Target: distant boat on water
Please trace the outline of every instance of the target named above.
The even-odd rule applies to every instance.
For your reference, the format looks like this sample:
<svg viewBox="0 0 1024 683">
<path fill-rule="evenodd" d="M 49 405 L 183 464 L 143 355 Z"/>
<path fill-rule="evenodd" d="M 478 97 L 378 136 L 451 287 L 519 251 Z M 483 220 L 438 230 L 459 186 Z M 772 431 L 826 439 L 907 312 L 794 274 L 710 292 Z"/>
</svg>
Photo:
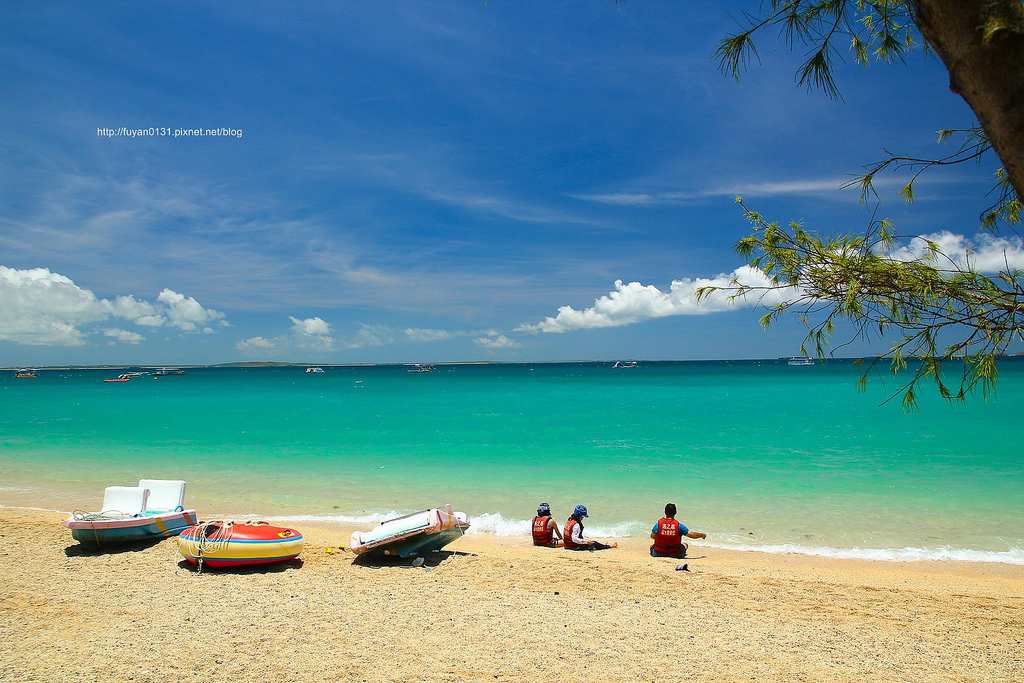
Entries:
<svg viewBox="0 0 1024 683">
<path fill-rule="evenodd" d="M 152 372 L 153 377 L 166 376 L 170 376 L 185 375 L 185 371 L 180 369 L 174 368 L 161 368 Z"/>
<path fill-rule="evenodd" d="M 630 369 L 638 367 L 637 361 L 616 361 L 612 368 L 626 369 Z"/>
<path fill-rule="evenodd" d="M 144 376 L 150 374 L 146 372 L 130 372 L 121 374 L 116 378 L 111 378 L 102 380 L 109 383 L 116 382 L 125 382 L 130 381 L 133 377 L 140 376 Z"/>
<path fill-rule="evenodd" d="M 36 374 L 34 370 L 26 369 L 20 369 L 15 373 L 14 378 L 35 378 Z"/>
<path fill-rule="evenodd" d="M 814 360 L 808 357 L 791 357 L 787 359 L 788 365 L 793 366 L 811 366 L 815 364 Z"/>
<path fill-rule="evenodd" d="M 412 366 L 407 372 L 414 373 L 422 373 L 431 372 L 435 366 L 431 364 L 419 364 L 417 363 Z"/>
<path fill-rule="evenodd" d="M 306 374 L 321 374 L 325 372 L 322 367 L 316 367 L 312 366 L 306 368 L 305 371 Z"/>
</svg>

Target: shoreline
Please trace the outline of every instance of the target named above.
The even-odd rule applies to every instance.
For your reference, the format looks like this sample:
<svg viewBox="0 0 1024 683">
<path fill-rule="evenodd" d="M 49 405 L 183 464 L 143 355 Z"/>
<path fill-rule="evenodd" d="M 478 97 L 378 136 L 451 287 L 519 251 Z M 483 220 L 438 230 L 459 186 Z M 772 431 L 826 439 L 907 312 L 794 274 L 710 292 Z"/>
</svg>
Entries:
<svg viewBox="0 0 1024 683">
<path fill-rule="evenodd" d="M 728 553 L 761 554 L 777 557 L 793 556 L 838 561 L 850 560 L 889 563 L 955 563 L 987 565 L 1006 565 L 1024 568 L 1024 548 L 1013 548 L 1007 551 L 986 551 L 945 546 L 889 548 L 815 546 L 790 543 L 739 546 L 719 543 L 713 540 L 701 542 L 702 547 Z M 204 514 L 201 510 L 216 509 L 213 504 L 195 505 L 191 501 L 188 506 L 200 509 L 200 518 L 204 520 L 214 519 L 261 520 L 284 526 L 331 526 L 347 529 L 346 538 L 354 530 L 371 528 L 387 516 L 312 515 L 280 511 L 270 514 L 223 512 Z M 529 536 L 529 519 L 507 520 L 502 518 L 503 531 L 495 531 L 491 522 L 483 525 L 487 530 L 481 531 L 479 526 L 471 526 L 468 535 L 474 538 L 492 539 L 497 543 L 514 543 Z M 26 499 L 39 496 L 34 492 L 26 496 L 8 496 L 6 500 L 0 500 L 0 509 L 37 511 L 43 513 L 51 512 L 65 517 L 73 511 L 28 504 Z M 610 533 L 599 525 L 595 525 L 587 532 L 594 537 L 628 543 L 647 543 L 647 537 L 643 534 Z M 93 506 L 76 507 L 75 509 L 97 509 L 102 499 L 98 496 L 90 496 L 88 502 L 95 498 Z M 481 516 L 470 516 L 470 522 L 479 522 Z M 393 516 L 405 513 L 392 511 Z"/>
<path fill-rule="evenodd" d="M 0 507 L 0 569 L 7 578 L 0 592 L 0 674 L 7 680 L 427 680 L 606 681 L 629 680 L 1019 680 L 1024 678 L 1024 568 L 1012 565 L 946 562 L 895 563 L 728 551 L 691 544 L 692 557 L 682 561 L 650 557 L 644 539 L 625 538 L 617 549 L 586 553 L 533 547 L 528 540 L 466 535 L 416 569 L 407 561 L 364 562 L 334 548 L 347 544 L 350 529 L 335 524 L 301 523 L 306 545 L 298 560 L 258 568 L 196 573 L 179 558 L 174 539 L 109 554 L 82 553 L 55 512 Z M 674 570 L 685 561 L 690 572 Z"/>
</svg>

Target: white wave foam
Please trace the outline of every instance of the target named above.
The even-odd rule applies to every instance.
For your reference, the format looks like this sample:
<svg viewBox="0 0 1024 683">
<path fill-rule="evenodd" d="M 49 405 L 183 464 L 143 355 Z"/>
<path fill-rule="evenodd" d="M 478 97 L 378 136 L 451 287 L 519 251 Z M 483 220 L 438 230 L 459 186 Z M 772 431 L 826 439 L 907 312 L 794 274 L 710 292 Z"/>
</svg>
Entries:
<svg viewBox="0 0 1024 683">
<path fill-rule="evenodd" d="M 503 537 L 528 536 L 531 532 L 531 519 L 506 518 L 499 513 L 485 513 L 470 517 L 471 525 L 467 533 L 472 534 L 492 534 Z M 645 526 L 639 522 L 622 522 L 609 526 L 585 526 L 585 535 L 597 538 L 605 538 L 609 537 L 622 538 L 637 534 Z"/>
<path fill-rule="evenodd" d="M 1006 551 L 988 551 L 945 547 L 931 548 L 906 547 L 902 548 L 848 548 L 805 546 L 794 544 L 751 545 L 747 544 L 702 544 L 707 546 L 733 550 L 781 554 L 797 554 L 842 559 L 861 559 L 883 561 L 910 562 L 923 561 L 950 561 L 996 563 L 1024 565 L 1024 548 L 1012 548 Z"/>
</svg>

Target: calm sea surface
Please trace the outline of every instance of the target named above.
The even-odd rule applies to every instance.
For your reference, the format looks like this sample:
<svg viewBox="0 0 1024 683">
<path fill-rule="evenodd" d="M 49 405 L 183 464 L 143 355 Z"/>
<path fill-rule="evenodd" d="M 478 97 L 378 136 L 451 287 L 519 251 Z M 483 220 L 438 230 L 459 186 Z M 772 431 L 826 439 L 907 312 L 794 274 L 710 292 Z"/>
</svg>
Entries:
<svg viewBox="0 0 1024 683">
<path fill-rule="evenodd" d="M 185 376 L 139 377 L 124 383 L 104 383 L 122 370 L 40 370 L 36 379 L 0 377 L 0 504 L 66 510 L 98 508 L 104 486 L 133 484 L 140 478 L 180 478 L 188 481 L 188 501 L 205 518 L 230 515 L 372 523 L 386 514 L 449 504 L 470 514 L 474 532 L 524 535 L 537 502 L 549 501 L 560 520 L 579 502 L 589 507 L 588 531 L 595 537 L 646 535 L 668 501 L 677 503 L 683 522 L 709 534 L 707 543 L 727 547 L 894 559 L 941 558 L 1024 563 L 1024 360 L 1002 361 L 997 396 L 951 408 L 926 390 L 919 413 L 904 414 L 898 400 L 882 405 L 899 383 L 874 377 L 866 393 L 856 391 L 857 372 L 848 361 L 794 368 L 781 361 L 642 363 L 636 369 L 613 369 L 610 363 L 440 365 L 431 373 L 409 373 L 406 366 L 326 367 L 324 374 L 305 374 L 302 368 L 188 368 Z"/>
</svg>

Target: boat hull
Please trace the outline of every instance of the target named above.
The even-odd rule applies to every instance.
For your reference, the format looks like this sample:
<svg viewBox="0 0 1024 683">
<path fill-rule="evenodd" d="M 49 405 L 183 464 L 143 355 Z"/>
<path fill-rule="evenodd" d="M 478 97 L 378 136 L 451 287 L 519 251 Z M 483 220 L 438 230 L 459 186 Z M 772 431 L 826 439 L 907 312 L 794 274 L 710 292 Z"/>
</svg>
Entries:
<svg viewBox="0 0 1024 683">
<path fill-rule="evenodd" d="M 304 548 L 304 537 L 295 529 L 273 526 L 263 522 L 238 523 L 214 521 L 193 526 L 181 533 L 178 539 L 179 551 L 191 564 L 201 564 L 214 568 L 234 567 L 272 563 L 295 559 Z"/>
<path fill-rule="evenodd" d="M 357 555 L 382 556 L 406 558 L 420 556 L 440 549 L 464 535 L 466 530 L 470 525 L 465 513 L 452 511 L 448 506 L 446 509 L 430 509 L 382 522 L 379 526 L 368 532 L 357 531 L 353 533 L 350 542 L 350 550 Z"/>
<path fill-rule="evenodd" d="M 198 522 L 197 512 L 193 509 L 121 519 L 104 519 L 102 515 L 95 514 L 89 515 L 76 514 L 64 520 L 63 525 L 71 530 L 72 538 L 87 550 L 104 550 L 132 543 L 175 536 Z"/>
</svg>

